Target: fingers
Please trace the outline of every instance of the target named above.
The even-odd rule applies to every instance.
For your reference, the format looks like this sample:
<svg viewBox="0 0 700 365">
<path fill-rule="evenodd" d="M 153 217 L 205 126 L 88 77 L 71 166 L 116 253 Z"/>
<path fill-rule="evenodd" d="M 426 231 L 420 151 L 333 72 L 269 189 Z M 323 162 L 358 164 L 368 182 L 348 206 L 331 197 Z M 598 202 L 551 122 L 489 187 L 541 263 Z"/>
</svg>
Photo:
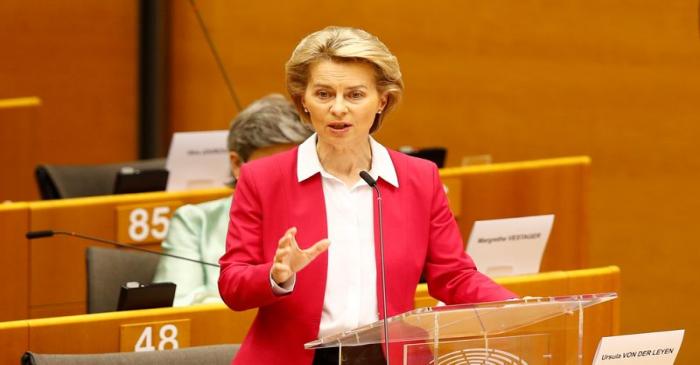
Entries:
<svg viewBox="0 0 700 365">
<path fill-rule="evenodd" d="M 271 270 L 271 275 L 274 281 L 279 284 L 286 282 L 294 273 L 294 271 L 290 265 L 295 251 L 298 251 L 298 246 L 294 237 L 297 231 L 296 227 L 290 227 L 280 239 L 278 243 L 278 247 L 276 251 Z"/>
<path fill-rule="evenodd" d="M 295 247 L 294 234 L 296 234 L 296 227 L 290 227 L 280 239 L 278 243 L 278 247 L 275 253 L 274 262 L 279 263 L 285 263 L 289 261 L 288 257 L 290 256 L 291 252 Z"/>
<path fill-rule="evenodd" d="M 278 245 L 273 261 L 272 273 L 276 282 L 280 282 L 276 279 L 283 279 L 288 278 L 296 272 L 304 268 L 307 264 L 315 259 L 319 255 L 328 249 L 330 242 L 327 238 L 319 241 L 312 246 L 304 250 L 300 249 L 295 238 L 297 231 L 296 227 L 290 227 L 280 239 Z"/>
<path fill-rule="evenodd" d="M 297 231 L 296 227 L 290 227 L 284 234 L 280 239 L 278 243 L 278 247 L 281 248 L 289 246 L 293 246 L 293 242 L 295 245 L 296 243 L 294 236 L 295 235 Z"/>
<path fill-rule="evenodd" d="M 304 253 L 307 257 L 309 261 L 313 261 L 316 257 L 322 253 L 327 250 L 330 244 L 330 240 L 326 239 L 322 239 L 316 243 L 312 246 L 305 250 L 303 250 Z"/>
<path fill-rule="evenodd" d="M 292 249 L 300 250 L 295 236 L 297 231 L 296 228 L 296 227 L 292 227 L 288 232 L 289 232 L 290 240 L 290 245 Z"/>
<path fill-rule="evenodd" d="M 290 256 L 290 251 L 289 247 L 283 247 L 279 246 L 275 253 L 274 262 L 278 263 L 282 263 L 290 260 L 286 259 Z"/>
</svg>

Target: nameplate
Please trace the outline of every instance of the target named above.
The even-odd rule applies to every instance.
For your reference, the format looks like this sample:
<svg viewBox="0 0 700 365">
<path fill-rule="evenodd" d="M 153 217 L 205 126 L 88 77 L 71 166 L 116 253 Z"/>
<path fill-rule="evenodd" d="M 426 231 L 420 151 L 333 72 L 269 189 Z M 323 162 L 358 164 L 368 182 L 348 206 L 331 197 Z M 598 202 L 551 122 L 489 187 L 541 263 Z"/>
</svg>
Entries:
<svg viewBox="0 0 700 365">
<path fill-rule="evenodd" d="M 120 352 L 135 352 L 158 351 L 190 347 L 190 319 L 180 319 L 177 320 L 121 325 L 120 332 Z"/>
<path fill-rule="evenodd" d="M 593 363 L 595 365 L 672 365 L 674 362 L 679 351 L 684 337 L 684 330 L 678 330 L 674 331 L 670 331 L 606 337 L 603 337 L 599 343 Z"/>
<path fill-rule="evenodd" d="M 219 130 L 215 131 L 187 132 L 178 132 L 173 135 L 166 162 L 166 168 L 169 173 L 166 191 L 177 191 L 221 187 L 232 181 L 229 153 L 227 143 L 228 130 Z"/>
<path fill-rule="evenodd" d="M 467 246 L 467 252 L 475 262 L 480 271 L 491 277 L 499 277 L 513 275 L 531 274 L 538 273 L 545 248 L 554 220 L 554 215 L 535 216 L 478 221 L 474 223 Z"/>
<path fill-rule="evenodd" d="M 184 203 L 178 201 L 166 201 L 162 202 L 132 205 L 116 206 L 116 215 L 117 241 L 122 243 L 133 244 L 155 243 L 163 241 L 166 237 L 172 215 L 175 210 Z"/>
</svg>

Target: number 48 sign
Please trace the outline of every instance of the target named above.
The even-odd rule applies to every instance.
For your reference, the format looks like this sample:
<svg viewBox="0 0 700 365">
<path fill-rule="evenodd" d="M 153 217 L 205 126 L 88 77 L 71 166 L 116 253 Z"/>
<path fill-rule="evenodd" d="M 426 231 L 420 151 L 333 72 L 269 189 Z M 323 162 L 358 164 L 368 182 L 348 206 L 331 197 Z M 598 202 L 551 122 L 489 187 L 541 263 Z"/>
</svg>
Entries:
<svg viewBox="0 0 700 365">
<path fill-rule="evenodd" d="M 187 319 L 169 321 L 122 325 L 120 346 L 121 352 L 134 352 L 159 351 L 189 347 L 190 341 L 190 320 Z"/>
</svg>

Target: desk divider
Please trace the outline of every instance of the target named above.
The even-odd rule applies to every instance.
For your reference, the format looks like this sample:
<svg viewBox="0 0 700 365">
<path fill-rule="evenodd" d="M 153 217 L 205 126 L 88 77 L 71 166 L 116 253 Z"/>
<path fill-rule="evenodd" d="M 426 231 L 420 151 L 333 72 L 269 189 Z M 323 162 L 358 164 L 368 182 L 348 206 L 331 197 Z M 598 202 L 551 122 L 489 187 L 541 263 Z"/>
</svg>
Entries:
<svg viewBox="0 0 700 365">
<path fill-rule="evenodd" d="M 0 292 L 4 294 L 0 303 L 0 321 L 7 321 L 28 318 L 28 280 L 29 252 L 27 242 L 24 235 L 28 229 L 29 215 L 29 203 L 0 203 Z"/>
<path fill-rule="evenodd" d="M 21 321 L 0 322 L 0 363 L 5 364 L 18 364 L 20 361 L 21 355 L 30 348 L 29 335 L 29 320 L 19 320 Z"/>
</svg>

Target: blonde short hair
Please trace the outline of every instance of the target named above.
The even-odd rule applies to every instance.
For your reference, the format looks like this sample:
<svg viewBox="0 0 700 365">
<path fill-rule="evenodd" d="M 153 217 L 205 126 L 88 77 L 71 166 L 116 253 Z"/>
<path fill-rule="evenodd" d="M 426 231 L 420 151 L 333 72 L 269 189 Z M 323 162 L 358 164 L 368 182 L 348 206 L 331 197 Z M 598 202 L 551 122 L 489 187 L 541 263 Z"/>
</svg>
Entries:
<svg viewBox="0 0 700 365">
<path fill-rule="evenodd" d="M 286 64 L 286 83 L 289 94 L 303 120 L 308 121 L 308 115 L 303 111 L 302 99 L 308 83 L 310 66 L 320 61 L 327 60 L 338 62 L 363 62 L 372 65 L 376 72 L 377 89 L 380 94 L 387 93 L 387 103 L 382 113 L 376 115 L 369 133 L 372 133 L 378 129 L 384 117 L 399 101 L 402 95 L 404 86 L 398 60 L 377 37 L 361 29 L 345 27 L 330 26 L 306 36 L 297 46 Z"/>
</svg>

